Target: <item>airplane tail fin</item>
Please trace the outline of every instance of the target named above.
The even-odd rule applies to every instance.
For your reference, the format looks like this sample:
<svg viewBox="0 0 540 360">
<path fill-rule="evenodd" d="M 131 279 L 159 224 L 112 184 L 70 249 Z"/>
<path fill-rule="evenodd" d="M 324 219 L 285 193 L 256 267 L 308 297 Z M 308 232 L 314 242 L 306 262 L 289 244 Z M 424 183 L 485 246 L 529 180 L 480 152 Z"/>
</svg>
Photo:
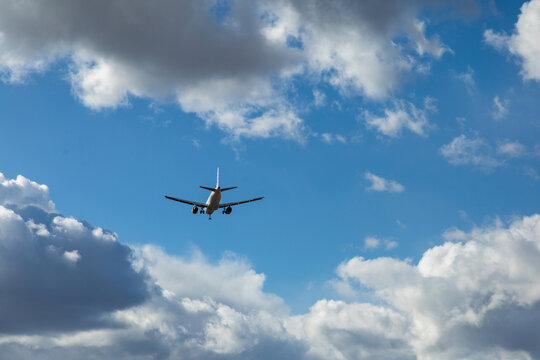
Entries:
<svg viewBox="0 0 540 360">
<path fill-rule="evenodd" d="M 214 188 L 204 186 L 200 186 L 200 188 L 205 189 L 211 191 L 216 191 L 219 187 L 219 168 L 217 168 L 217 172 L 216 187 Z M 237 188 L 236 186 L 232 187 L 231 187 L 220 189 L 221 191 L 225 191 Z"/>
</svg>

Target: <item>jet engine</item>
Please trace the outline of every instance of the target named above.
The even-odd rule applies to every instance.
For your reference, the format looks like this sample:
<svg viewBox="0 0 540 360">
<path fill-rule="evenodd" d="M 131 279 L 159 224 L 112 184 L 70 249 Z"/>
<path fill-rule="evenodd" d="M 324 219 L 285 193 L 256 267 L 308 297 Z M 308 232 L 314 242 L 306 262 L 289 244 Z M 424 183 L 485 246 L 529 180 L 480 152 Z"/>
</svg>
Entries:
<svg viewBox="0 0 540 360">
<path fill-rule="evenodd" d="M 192 211 L 193 214 L 197 214 L 198 212 L 198 207 L 197 206 L 193 206 Z"/>
<path fill-rule="evenodd" d="M 225 214 L 231 214 L 232 210 L 232 209 L 229 205 L 224 211 Z"/>
</svg>

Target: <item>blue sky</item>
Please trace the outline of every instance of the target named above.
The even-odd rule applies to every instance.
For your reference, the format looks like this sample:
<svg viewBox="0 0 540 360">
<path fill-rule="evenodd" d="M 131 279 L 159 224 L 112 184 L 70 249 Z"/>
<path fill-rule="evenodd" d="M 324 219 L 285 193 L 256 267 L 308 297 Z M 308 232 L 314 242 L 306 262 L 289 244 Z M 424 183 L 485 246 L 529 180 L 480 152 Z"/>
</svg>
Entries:
<svg viewBox="0 0 540 360">
<path fill-rule="evenodd" d="M 210 265 L 231 259 L 264 276 L 264 294 L 277 294 L 292 316 L 306 314 L 323 298 L 350 304 L 396 304 L 376 292 L 377 286 L 359 276 L 339 273 L 359 257 L 372 264 L 389 258 L 404 264 L 416 264 L 444 243 L 465 244 L 480 233 L 504 229 L 538 212 L 540 165 L 539 130 L 540 60 L 526 43 L 536 35 L 519 26 L 518 20 L 540 27 L 540 2 L 500 2 L 475 2 L 402 5 L 393 1 L 382 7 L 368 1 L 329 9 L 328 13 L 299 1 L 249 4 L 239 1 L 212 8 L 212 1 L 195 6 L 193 25 L 178 25 L 173 10 L 190 14 L 186 4 L 163 2 L 161 11 L 147 10 L 140 4 L 124 7 L 138 18 L 100 25 L 92 14 L 100 12 L 99 5 L 87 13 L 64 6 L 60 0 L 49 6 L 29 1 L 26 10 L 3 4 L 15 21 L 0 15 L 2 82 L 0 86 L 0 170 L 8 180 L 20 175 L 48 187 L 58 213 L 117 233 L 119 242 L 138 250 L 151 243 L 170 258 L 193 259 L 200 253 Z M 203 202 L 209 194 L 198 185 L 213 186 L 218 165 L 221 170 L 221 186 L 240 186 L 222 196 L 224 202 L 264 195 L 264 201 L 235 207 L 229 216 L 218 214 L 209 222 L 206 216 L 192 215 L 189 206 L 166 201 L 164 194 Z M 170 29 L 171 33 L 159 35 L 141 30 L 155 22 L 154 16 L 170 17 L 155 32 Z M 59 7 L 73 18 L 50 28 Z M 504 347 L 500 349 L 536 357 L 538 349 Z M 312 347 L 308 354 L 340 358 L 337 353 Z M 429 356 L 426 349 L 411 341 L 411 351 L 417 357 Z M 470 353 L 462 358 L 474 358 L 481 347 L 470 346 Z M 45 12 L 37 23 L 30 8 Z M 438 356 L 456 357 L 456 353 L 447 352 Z M 352 353 L 343 353 L 344 358 L 357 358 Z M 89 18 L 77 24 L 77 15 Z"/>
</svg>

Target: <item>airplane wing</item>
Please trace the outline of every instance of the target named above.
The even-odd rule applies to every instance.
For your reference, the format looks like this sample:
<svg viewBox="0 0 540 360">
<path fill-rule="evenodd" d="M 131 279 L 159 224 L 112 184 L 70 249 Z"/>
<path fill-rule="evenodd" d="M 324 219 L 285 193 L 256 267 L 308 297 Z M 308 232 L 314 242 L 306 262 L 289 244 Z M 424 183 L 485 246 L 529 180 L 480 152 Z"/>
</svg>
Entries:
<svg viewBox="0 0 540 360">
<path fill-rule="evenodd" d="M 219 208 L 222 208 L 230 206 L 238 205 L 255 201 L 263 199 L 265 197 L 259 197 L 257 198 L 246 200 L 236 202 L 224 203 L 219 205 Z"/>
<path fill-rule="evenodd" d="M 165 195 L 165 198 L 183 203 L 197 206 L 202 208 L 206 208 L 207 206 L 207 205 L 202 203 L 185 200 L 177 198 L 172 197 Z"/>
</svg>

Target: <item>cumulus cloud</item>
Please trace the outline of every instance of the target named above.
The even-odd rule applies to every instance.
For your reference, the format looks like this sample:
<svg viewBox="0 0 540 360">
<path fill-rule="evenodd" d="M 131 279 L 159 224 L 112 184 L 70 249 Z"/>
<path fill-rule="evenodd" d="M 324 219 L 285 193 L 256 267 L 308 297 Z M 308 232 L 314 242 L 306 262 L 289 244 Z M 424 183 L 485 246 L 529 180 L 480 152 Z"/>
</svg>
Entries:
<svg viewBox="0 0 540 360">
<path fill-rule="evenodd" d="M 414 352 L 403 336 L 409 331 L 409 324 L 406 318 L 402 314 L 387 307 L 374 305 L 366 303 L 356 303 L 348 304 L 342 301 L 328 300 L 319 300 L 310 309 L 309 313 L 293 317 L 287 322 L 287 329 L 298 338 L 310 344 L 306 358 L 331 359 L 415 359 Z"/>
<path fill-rule="evenodd" d="M 378 132 L 386 136 L 393 138 L 399 137 L 404 128 L 418 135 L 425 136 L 430 126 L 427 116 L 430 113 L 436 111 L 432 98 L 426 98 L 424 102 L 424 108 L 420 109 L 410 102 L 400 101 L 395 101 L 393 108 L 385 108 L 383 116 L 376 116 L 365 110 L 363 115 L 366 125 L 369 129 L 374 129 Z"/>
<path fill-rule="evenodd" d="M 30 334 L 63 331 L 73 331 L 86 329 L 119 326 L 111 316 L 114 311 L 142 303 L 148 296 L 145 272 L 137 272 L 132 268 L 131 258 L 132 252 L 130 248 L 117 242 L 111 242 L 104 236 L 96 236 L 91 227 L 71 218 L 65 218 L 59 214 L 49 213 L 40 208 L 30 205 L 22 206 L 12 204 L 0 207 L 0 285 L 2 292 L 0 299 L 0 334 Z"/>
<path fill-rule="evenodd" d="M 403 185 L 395 181 L 385 179 L 370 172 L 365 172 L 365 179 L 369 181 L 370 185 L 366 189 L 370 191 L 374 191 L 381 192 L 385 191 L 390 192 L 403 192 L 405 188 Z"/>
<path fill-rule="evenodd" d="M 521 73 L 524 79 L 540 81 L 540 44 L 537 40 L 537 35 L 540 31 L 540 0 L 532 0 L 524 3 L 521 7 L 521 11 L 512 34 L 498 33 L 488 28 L 484 33 L 484 38 L 487 43 L 499 50 L 505 49 L 520 59 L 522 68 Z"/>
<path fill-rule="evenodd" d="M 436 358 L 441 359 L 464 358 L 503 358 L 507 356 L 526 359 L 539 357 L 540 348 L 535 339 L 525 334 L 537 333 L 540 301 L 539 270 L 537 258 L 540 254 L 540 215 L 535 215 L 516 220 L 507 227 L 499 222 L 487 228 L 476 228 L 468 233 L 457 231 L 455 241 L 449 241 L 426 251 L 417 265 L 404 261 L 387 258 L 368 260 L 356 257 L 340 265 L 337 272 L 341 279 L 371 288 L 375 294 L 410 320 L 408 332 L 405 336 L 419 358 Z M 446 238 L 453 239 L 448 233 Z"/>
<path fill-rule="evenodd" d="M 427 36 L 427 22 L 418 15 L 426 4 L 422 1 L 361 1 L 342 0 L 333 2 L 284 0 L 272 2 L 239 0 L 235 2 L 162 0 L 151 4 L 143 0 L 95 1 L 89 3 L 84 1 L 54 0 L 48 2 L 7 0 L 0 5 L 0 72 L 5 82 L 21 82 L 33 72 L 43 72 L 55 64 L 68 64 L 68 77 L 75 95 L 85 106 L 96 110 L 128 105 L 132 97 L 176 101 L 183 111 L 197 114 L 208 126 L 216 126 L 235 138 L 277 136 L 300 140 L 305 137 L 303 120 L 286 94 L 296 76 L 307 76 L 333 86 L 343 94 L 356 94 L 372 98 L 383 98 L 399 86 L 404 74 L 423 71 L 431 59 L 437 59 L 449 50 L 436 35 Z M 315 103 L 320 104 L 325 100 L 322 93 L 314 91 Z M 410 130 L 421 132 L 416 124 Z"/>
<path fill-rule="evenodd" d="M 450 164 L 457 165 L 473 165 L 488 170 L 500 165 L 500 162 L 490 155 L 491 151 L 491 147 L 483 139 L 476 137 L 472 138 L 466 137 L 465 133 L 453 139 L 449 144 L 444 145 L 440 148 L 440 152 Z"/>
<path fill-rule="evenodd" d="M 352 257 L 338 266 L 333 285 L 349 296 L 373 299 L 373 303 L 320 298 L 305 314 L 291 315 L 282 299 L 263 290 L 265 275 L 255 272 L 246 260 L 230 255 L 213 264 L 198 251 L 188 257 L 174 256 L 155 246 L 128 247 L 120 243 L 115 234 L 80 221 L 25 203 L 20 195 L 21 204 L 0 205 L 0 289 L 0 357 L 14 359 L 40 358 L 45 359 L 69 358 L 212 359 L 250 359 L 269 358 L 292 359 L 461 359 L 530 359 L 540 357 L 540 347 L 534 334 L 538 333 L 540 321 L 540 214 L 519 218 L 507 225 L 497 220 L 493 225 L 466 231 L 451 228 L 443 234 L 445 242 L 426 251 L 418 263 L 385 257 L 370 259 Z"/>
<path fill-rule="evenodd" d="M 20 175 L 15 179 L 8 179 L 0 172 L 0 205 L 16 204 L 20 206 L 26 206 L 30 205 L 38 207 L 49 212 L 54 211 L 55 207 L 54 203 L 49 199 L 49 188 L 45 185 L 41 185 Z"/>
<path fill-rule="evenodd" d="M 161 249 L 154 246 L 147 245 L 137 250 L 137 256 L 140 262 L 138 266 L 145 268 L 152 277 L 159 280 L 159 286 L 169 294 L 176 294 L 190 298 L 198 298 L 209 297 L 223 304 L 247 311 L 253 309 L 263 309 L 276 313 L 281 313 L 285 312 L 284 304 L 279 297 L 269 294 L 265 294 L 262 290 L 266 275 L 257 273 L 243 260 L 235 257 L 223 258 L 217 265 L 209 264 L 201 253 L 197 252 L 189 259 L 170 256 Z"/>
<path fill-rule="evenodd" d="M 354 1 L 338 1 L 330 3 L 323 1 L 279 1 L 272 11 L 277 15 L 276 24 L 269 31 L 272 37 L 284 41 L 289 35 L 300 39 L 309 69 L 325 75 L 329 83 L 342 91 L 360 92 L 370 97 L 381 98 L 400 84 L 400 74 L 414 70 L 421 62 L 419 57 L 426 54 L 438 59 L 447 49 L 436 36 L 429 38 L 425 36 L 425 22 L 418 20 L 415 15 L 422 6 L 421 2 L 408 2 L 390 1 L 383 4 L 375 1 L 358 2 Z M 403 47 L 390 40 L 404 35 L 409 42 Z"/>
</svg>

